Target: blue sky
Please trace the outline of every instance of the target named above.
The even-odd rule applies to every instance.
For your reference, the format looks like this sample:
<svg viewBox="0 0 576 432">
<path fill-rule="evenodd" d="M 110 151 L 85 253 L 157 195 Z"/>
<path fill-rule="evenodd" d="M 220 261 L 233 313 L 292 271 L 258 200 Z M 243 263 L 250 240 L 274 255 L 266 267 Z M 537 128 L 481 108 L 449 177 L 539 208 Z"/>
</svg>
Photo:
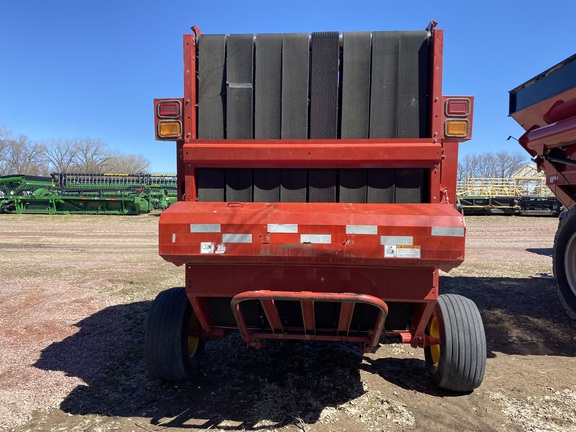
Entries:
<svg viewBox="0 0 576 432">
<path fill-rule="evenodd" d="M 445 33 L 444 70 L 444 95 L 475 95 L 474 138 L 461 146 L 461 155 L 491 151 L 522 151 L 515 141 L 505 141 L 509 134 L 519 138 L 523 130 L 508 116 L 508 91 L 576 52 L 574 21 L 576 2 L 567 0 L 534 3 L 517 0 L 470 2 L 438 0 L 434 1 L 407 0 L 403 2 L 383 0 L 344 2 L 336 1 L 268 1 L 114 0 L 0 0 L 0 125 L 36 141 L 58 138 L 100 138 L 112 149 L 128 154 L 141 154 L 150 160 L 152 172 L 175 172 L 175 147 L 172 142 L 155 142 L 153 126 L 153 98 L 158 97 L 183 97 L 181 36 L 197 24 L 204 33 L 248 33 L 425 29 L 430 20 L 436 20 Z"/>
</svg>

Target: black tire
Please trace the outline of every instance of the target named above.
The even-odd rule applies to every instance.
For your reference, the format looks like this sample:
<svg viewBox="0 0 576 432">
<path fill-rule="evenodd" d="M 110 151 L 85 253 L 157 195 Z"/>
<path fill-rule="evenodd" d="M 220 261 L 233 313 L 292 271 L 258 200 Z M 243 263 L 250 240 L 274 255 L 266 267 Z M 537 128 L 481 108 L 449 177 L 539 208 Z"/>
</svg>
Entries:
<svg viewBox="0 0 576 432">
<path fill-rule="evenodd" d="M 474 302 L 462 296 L 454 294 L 446 294 L 439 297 L 432 316 L 426 330 L 427 334 L 438 338 L 440 343 L 425 348 L 425 355 L 426 365 L 433 383 L 440 388 L 450 391 L 462 393 L 469 392 L 478 387 L 484 378 L 487 354 L 485 333 L 481 316 Z"/>
<path fill-rule="evenodd" d="M 204 349 L 204 340 L 197 336 L 190 336 L 190 331 L 202 329 L 186 295 L 185 288 L 172 288 L 158 294 L 151 306 L 146 326 L 145 337 L 145 355 L 148 373 L 152 376 L 163 381 L 179 381 L 191 379 L 198 368 Z"/>
<path fill-rule="evenodd" d="M 555 277 L 558 295 L 561 302 L 567 313 L 572 319 L 576 319 L 576 206 L 561 217 L 555 237 L 553 253 L 553 272 Z"/>
</svg>

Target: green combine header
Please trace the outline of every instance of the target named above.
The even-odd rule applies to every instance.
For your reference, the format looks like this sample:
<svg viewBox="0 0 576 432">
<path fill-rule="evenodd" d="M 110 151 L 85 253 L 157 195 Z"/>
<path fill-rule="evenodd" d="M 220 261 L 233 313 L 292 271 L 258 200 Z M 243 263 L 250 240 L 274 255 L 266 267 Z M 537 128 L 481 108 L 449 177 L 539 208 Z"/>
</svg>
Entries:
<svg viewBox="0 0 576 432">
<path fill-rule="evenodd" d="M 87 214 L 132 215 L 147 213 L 154 209 L 164 210 L 176 200 L 176 178 L 172 175 L 149 174 L 145 173 L 131 174 L 89 173 L 54 173 L 49 177 L 42 177 L 22 175 L 15 175 L 0 177 L 0 213 L 31 214 Z"/>
</svg>

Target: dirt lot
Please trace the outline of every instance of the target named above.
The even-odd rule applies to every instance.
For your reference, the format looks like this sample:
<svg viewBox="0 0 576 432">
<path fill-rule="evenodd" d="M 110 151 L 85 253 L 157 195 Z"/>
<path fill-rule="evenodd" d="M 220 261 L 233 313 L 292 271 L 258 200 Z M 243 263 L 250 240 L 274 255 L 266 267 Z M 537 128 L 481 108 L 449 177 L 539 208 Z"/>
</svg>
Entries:
<svg viewBox="0 0 576 432">
<path fill-rule="evenodd" d="M 456 396 L 438 390 L 429 382 L 421 350 L 394 343 L 383 345 L 376 354 L 362 356 L 351 346 L 340 344 L 271 343 L 263 352 L 248 350 L 236 335 L 207 344 L 202 370 L 194 382 L 174 386 L 147 379 L 142 357 L 143 327 L 150 301 L 162 289 L 183 284 L 183 270 L 163 262 L 157 255 L 157 215 L 126 217 L 0 215 L 0 429 L 19 431 L 135 431 L 182 430 L 393 431 L 464 430 L 499 431 L 576 431 L 576 324 L 568 319 L 557 300 L 551 272 L 551 251 L 557 220 L 545 217 L 467 217 L 468 235 L 467 262 L 453 272 L 441 275 L 441 291 L 465 294 L 478 304 L 485 324 L 488 347 L 487 373 L 483 385 L 471 394 Z"/>
</svg>

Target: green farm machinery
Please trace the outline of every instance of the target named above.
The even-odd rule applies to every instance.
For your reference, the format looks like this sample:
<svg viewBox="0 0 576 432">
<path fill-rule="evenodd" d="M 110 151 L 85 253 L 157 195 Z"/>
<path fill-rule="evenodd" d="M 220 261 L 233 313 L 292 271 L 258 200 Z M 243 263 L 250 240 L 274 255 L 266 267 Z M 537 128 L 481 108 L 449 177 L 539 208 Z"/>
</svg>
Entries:
<svg viewBox="0 0 576 432">
<path fill-rule="evenodd" d="M 0 213 L 33 214 L 91 214 L 134 215 L 147 213 L 154 209 L 165 210 L 176 198 L 176 185 L 175 176 L 142 173 L 138 174 L 81 173 L 54 173 L 49 177 L 39 177 L 23 175 L 16 175 L 0 177 Z"/>
</svg>

